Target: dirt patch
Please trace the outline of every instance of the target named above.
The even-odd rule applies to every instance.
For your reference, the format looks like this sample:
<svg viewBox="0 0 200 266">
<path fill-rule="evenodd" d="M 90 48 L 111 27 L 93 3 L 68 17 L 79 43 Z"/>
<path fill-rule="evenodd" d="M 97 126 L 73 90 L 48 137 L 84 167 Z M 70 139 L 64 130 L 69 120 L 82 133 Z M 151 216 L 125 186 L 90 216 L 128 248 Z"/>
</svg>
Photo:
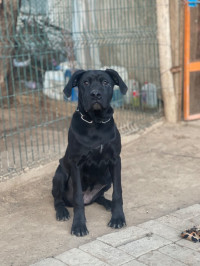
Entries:
<svg viewBox="0 0 200 266">
<path fill-rule="evenodd" d="M 200 187 L 195 184 L 199 178 L 200 166 L 200 138 L 199 134 L 200 126 L 200 120 L 199 122 L 187 124 L 171 125 L 166 124 L 138 137 L 139 138 L 133 140 L 130 136 L 128 143 L 123 137 L 122 168 L 122 177 L 124 204 L 125 213 L 128 226 L 136 225 L 145 221 L 159 217 L 177 209 L 200 202 Z M 0 249 L 1 265 L 28 265 L 44 258 L 58 254 L 87 242 L 107 233 L 114 232 L 107 225 L 110 218 L 110 213 L 105 211 L 102 207 L 96 204 L 86 207 L 87 226 L 90 233 L 87 237 L 79 238 L 70 235 L 70 230 L 72 222 L 72 217 L 69 221 L 63 222 L 57 222 L 55 218 L 55 212 L 53 206 L 53 199 L 51 195 L 51 187 L 52 177 L 58 163 L 54 161 L 46 166 L 34 169 L 25 174 L 3 183 L 1 188 L 5 190 L 1 193 L 0 214 L 0 233 L 1 237 L 0 244 Z M 106 196 L 111 199 L 111 190 Z M 74 212 L 69 208 L 71 218 Z"/>
</svg>

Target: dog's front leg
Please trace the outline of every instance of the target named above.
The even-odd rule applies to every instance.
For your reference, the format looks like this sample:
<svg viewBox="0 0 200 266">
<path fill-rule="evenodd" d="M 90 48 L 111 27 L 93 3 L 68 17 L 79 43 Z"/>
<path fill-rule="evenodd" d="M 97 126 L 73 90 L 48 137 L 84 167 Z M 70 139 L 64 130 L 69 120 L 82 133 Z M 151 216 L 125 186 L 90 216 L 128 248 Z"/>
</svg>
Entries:
<svg viewBox="0 0 200 266">
<path fill-rule="evenodd" d="M 73 223 L 72 225 L 71 234 L 78 236 L 83 236 L 88 234 L 89 233 L 86 226 L 86 222 L 84 210 L 84 204 L 82 190 L 80 173 L 80 169 L 73 163 L 72 167 L 71 168 L 71 172 L 73 184 L 73 196 L 74 214 Z"/>
<path fill-rule="evenodd" d="M 124 217 L 123 206 L 122 192 L 121 181 L 121 158 L 119 157 L 116 163 L 116 164 L 110 166 L 110 170 L 113 183 L 113 187 L 112 202 L 111 208 L 112 216 L 110 221 L 107 225 L 113 228 L 120 228 L 126 225 L 125 216 Z"/>
</svg>

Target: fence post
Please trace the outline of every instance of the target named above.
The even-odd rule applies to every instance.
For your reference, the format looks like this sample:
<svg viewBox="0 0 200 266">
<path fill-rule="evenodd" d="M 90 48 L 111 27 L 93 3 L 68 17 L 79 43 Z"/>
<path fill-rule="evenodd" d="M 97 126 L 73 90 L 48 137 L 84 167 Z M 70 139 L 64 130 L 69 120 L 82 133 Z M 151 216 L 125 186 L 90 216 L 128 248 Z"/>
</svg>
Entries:
<svg viewBox="0 0 200 266">
<path fill-rule="evenodd" d="M 169 4 L 169 0 L 157 0 L 157 19 L 158 35 L 159 49 L 160 67 L 161 79 L 162 91 L 164 103 L 164 107 L 165 117 L 168 122 L 177 123 L 177 101 L 174 86 L 173 76 L 171 71 L 172 67 L 171 43 L 170 32 L 170 21 Z"/>
</svg>

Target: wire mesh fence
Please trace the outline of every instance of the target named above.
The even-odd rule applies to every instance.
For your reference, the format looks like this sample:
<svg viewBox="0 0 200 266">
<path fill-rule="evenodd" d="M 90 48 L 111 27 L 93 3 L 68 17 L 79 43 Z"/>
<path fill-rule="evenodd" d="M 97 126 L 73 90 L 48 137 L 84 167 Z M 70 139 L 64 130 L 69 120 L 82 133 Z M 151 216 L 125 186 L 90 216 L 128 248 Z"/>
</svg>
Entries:
<svg viewBox="0 0 200 266">
<path fill-rule="evenodd" d="M 128 86 L 128 93 L 123 98 L 116 86 L 114 90 L 112 104 L 115 110 L 115 120 L 122 134 L 128 134 L 147 126 L 161 116 L 162 112 L 161 106 L 162 102 L 161 93 L 157 36 L 156 7 L 156 0 L 100 0 L 49 0 L 45 1 L 35 0 L 0 0 L 0 140 L 0 177 L 1 181 L 14 173 L 49 160 L 57 158 L 63 154 L 67 144 L 67 131 L 70 124 L 71 117 L 77 106 L 77 91 L 74 87 L 71 99 L 63 99 L 63 87 L 76 69 L 104 69 L 108 67 L 117 70 Z"/>
</svg>

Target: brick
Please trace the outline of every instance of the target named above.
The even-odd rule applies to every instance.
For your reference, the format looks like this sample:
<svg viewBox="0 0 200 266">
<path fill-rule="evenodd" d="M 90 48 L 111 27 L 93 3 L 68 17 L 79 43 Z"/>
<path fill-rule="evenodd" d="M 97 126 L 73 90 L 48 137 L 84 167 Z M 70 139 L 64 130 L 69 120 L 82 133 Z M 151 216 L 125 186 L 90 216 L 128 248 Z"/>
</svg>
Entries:
<svg viewBox="0 0 200 266">
<path fill-rule="evenodd" d="M 172 242 L 157 235 L 154 235 L 153 233 L 153 235 L 137 240 L 122 246 L 118 247 L 118 249 L 122 250 L 127 253 L 132 255 L 132 256 L 136 258 L 148 252 L 159 248 Z"/>
<path fill-rule="evenodd" d="M 167 225 L 160 223 L 156 220 L 151 220 L 142 224 L 138 225 L 140 227 L 148 230 L 149 231 L 162 237 L 173 241 L 176 241 L 181 239 L 179 231 Z"/>
<path fill-rule="evenodd" d="M 118 249 L 110 246 L 98 240 L 96 240 L 81 246 L 79 248 L 84 251 L 94 256 L 107 263 L 111 265 L 121 265 L 134 259 L 133 258 L 133 257 Z"/>
<path fill-rule="evenodd" d="M 104 262 L 103 262 L 87 253 L 79 249 L 75 248 L 70 250 L 69 250 L 57 256 L 56 257 L 56 258 L 70 266 L 75 265 L 79 266 L 80 265 L 91 265 L 100 266 L 109 265 Z"/>
<path fill-rule="evenodd" d="M 147 234 L 150 233 L 148 230 L 144 229 L 134 226 L 124 229 L 122 229 L 118 232 L 111 233 L 97 238 L 99 240 L 114 247 L 117 247 L 121 245 L 126 244 L 134 240 L 136 240 L 142 238 Z"/>
<path fill-rule="evenodd" d="M 172 215 L 167 215 L 162 217 L 161 217 L 155 220 L 158 221 L 160 223 L 165 224 L 169 226 L 179 230 L 179 232 L 181 232 L 186 229 L 191 227 L 195 224 L 189 220 L 186 220 L 180 219 Z"/>
<path fill-rule="evenodd" d="M 152 251 L 142 256 L 138 259 L 139 261 L 143 262 L 148 265 L 157 265 L 163 266 L 161 265 L 168 266 L 174 265 L 177 266 L 184 266 L 185 264 L 175 259 L 174 259 L 167 255 L 163 254 L 158 251 Z"/>
<path fill-rule="evenodd" d="M 200 253 L 199 253 L 195 251 L 182 246 L 180 246 L 176 244 L 170 244 L 170 245 L 163 247 L 159 249 L 160 252 L 169 256 L 186 264 L 188 264 L 194 266 L 199 266 L 200 264 Z"/>
<path fill-rule="evenodd" d="M 30 265 L 31 266 L 64 266 L 68 265 L 54 258 L 48 258 L 46 259 L 45 259 L 37 263 Z"/>
<path fill-rule="evenodd" d="M 194 204 L 194 205 L 184 208 L 170 214 L 172 215 L 180 219 L 181 219 L 185 220 L 190 219 L 199 215 L 200 215 L 200 204 Z"/>
</svg>

